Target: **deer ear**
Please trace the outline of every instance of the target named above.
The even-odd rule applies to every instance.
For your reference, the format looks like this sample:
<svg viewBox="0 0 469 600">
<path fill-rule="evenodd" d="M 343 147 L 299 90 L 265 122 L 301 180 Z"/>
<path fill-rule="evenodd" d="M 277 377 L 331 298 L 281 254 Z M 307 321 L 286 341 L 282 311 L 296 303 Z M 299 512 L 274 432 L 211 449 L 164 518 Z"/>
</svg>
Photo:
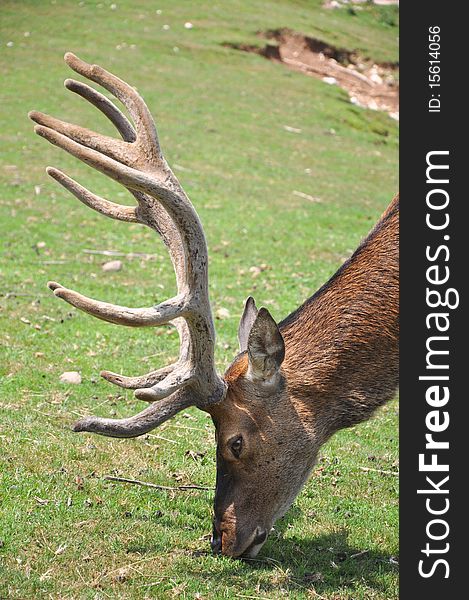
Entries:
<svg viewBox="0 0 469 600">
<path fill-rule="evenodd" d="M 248 376 L 252 379 L 266 381 L 272 378 L 278 371 L 284 359 L 285 353 L 285 348 L 284 341 L 277 325 L 267 309 L 261 308 L 259 311 L 250 331 L 247 346 L 249 361 Z"/>
<path fill-rule="evenodd" d="M 238 337 L 240 349 L 241 353 L 247 350 L 249 334 L 258 314 L 258 310 L 254 300 L 251 296 L 247 298 L 245 304 L 243 314 L 240 321 L 238 331 Z"/>
</svg>

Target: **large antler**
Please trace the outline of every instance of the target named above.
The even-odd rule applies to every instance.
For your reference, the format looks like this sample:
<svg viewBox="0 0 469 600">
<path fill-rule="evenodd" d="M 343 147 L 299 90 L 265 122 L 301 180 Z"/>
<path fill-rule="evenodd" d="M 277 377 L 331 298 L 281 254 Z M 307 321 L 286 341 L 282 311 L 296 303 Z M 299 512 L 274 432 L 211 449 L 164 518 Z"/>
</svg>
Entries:
<svg viewBox="0 0 469 600">
<path fill-rule="evenodd" d="M 195 405 L 202 408 L 223 399 L 226 386 L 215 370 L 214 357 L 215 332 L 208 295 L 208 258 L 206 241 L 198 215 L 161 153 L 155 126 L 149 110 L 135 89 L 97 65 L 90 65 L 68 52 L 64 60 L 74 71 L 104 87 L 126 106 L 136 128 L 110 100 L 87 84 L 73 80 L 65 80 L 65 86 L 93 104 L 111 120 L 122 136 L 122 141 L 108 137 L 35 111 L 28 115 L 36 122 L 35 133 L 125 186 L 137 200 L 137 207 L 123 206 L 97 196 L 57 169 L 48 166 L 47 173 L 85 204 L 100 213 L 117 220 L 142 223 L 156 230 L 168 248 L 177 278 L 177 296 L 150 308 L 129 308 L 94 300 L 54 282 L 47 284 L 55 295 L 80 309 L 108 322 L 135 327 L 160 325 L 174 322 L 180 337 L 180 355 L 177 363 L 138 377 L 128 377 L 106 371 L 100 374 L 111 383 L 134 390 L 137 398 L 156 402 L 138 414 L 128 419 L 107 419 L 96 417 L 86 417 L 75 424 L 74 431 L 86 431 L 114 437 L 134 437 L 146 433 L 188 406 Z"/>
</svg>

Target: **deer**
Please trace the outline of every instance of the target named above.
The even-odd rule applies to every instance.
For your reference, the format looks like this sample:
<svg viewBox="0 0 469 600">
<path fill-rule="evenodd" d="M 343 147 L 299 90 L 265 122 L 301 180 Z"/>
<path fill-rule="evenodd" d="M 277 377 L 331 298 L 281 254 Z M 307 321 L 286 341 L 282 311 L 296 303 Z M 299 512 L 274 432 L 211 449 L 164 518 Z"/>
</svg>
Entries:
<svg viewBox="0 0 469 600">
<path fill-rule="evenodd" d="M 136 89 L 99 66 L 86 63 L 70 52 L 64 60 L 73 71 L 104 88 L 125 106 L 131 121 L 108 97 L 86 83 L 67 78 L 64 87 L 91 103 L 113 123 L 122 139 L 109 137 L 36 111 L 29 112 L 38 135 L 124 186 L 137 202 L 127 207 L 96 195 L 58 169 L 47 166 L 47 173 L 80 201 L 100 214 L 120 221 L 143 224 L 155 230 L 167 247 L 174 269 L 178 294 L 150 308 L 131 308 L 92 299 L 52 281 L 47 284 L 55 296 L 101 320 L 130 327 L 151 327 L 173 324 L 179 336 L 179 360 L 141 376 L 129 376 L 102 370 L 101 377 L 122 388 L 134 390 L 135 397 L 150 404 L 136 415 L 121 419 L 87 416 L 75 422 L 73 430 L 120 438 L 143 436 L 191 405 L 209 414 L 214 424 L 216 444 L 216 485 L 213 509 L 212 552 L 235 558 L 253 558 L 258 554 L 277 520 L 285 514 L 309 478 L 317 460 L 319 449 L 335 432 L 370 418 L 376 410 L 394 396 L 398 383 L 399 298 L 399 195 L 395 196 L 388 208 L 354 253 L 322 287 L 279 324 L 265 307 L 258 308 L 252 296 L 246 300 L 238 331 L 239 352 L 222 376 L 215 367 L 215 327 L 209 299 L 207 242 L 198 214 L 163 156 L 152 115 Z"/>
</svg>

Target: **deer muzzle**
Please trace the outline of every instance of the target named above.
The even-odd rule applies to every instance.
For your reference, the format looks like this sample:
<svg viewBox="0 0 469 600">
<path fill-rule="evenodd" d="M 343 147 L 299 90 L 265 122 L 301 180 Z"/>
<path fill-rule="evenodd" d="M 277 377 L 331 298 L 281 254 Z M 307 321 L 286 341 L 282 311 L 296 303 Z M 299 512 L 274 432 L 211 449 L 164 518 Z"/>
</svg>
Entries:
<svg viewBox="0 0 469 600">
<path fill-rule="evenodd" d="M 213 554 L 221 554 L 235 558 L 247 558 L 256 556 L 262 546 L 266 540 L 268 536 L 267 530 L 262 527 L 258 526 L 248 535 L 243 533 L 233 534 L 229 531 L 224 532 L 218 523 L 214 520 L 211 544 Z"/>
</svg>

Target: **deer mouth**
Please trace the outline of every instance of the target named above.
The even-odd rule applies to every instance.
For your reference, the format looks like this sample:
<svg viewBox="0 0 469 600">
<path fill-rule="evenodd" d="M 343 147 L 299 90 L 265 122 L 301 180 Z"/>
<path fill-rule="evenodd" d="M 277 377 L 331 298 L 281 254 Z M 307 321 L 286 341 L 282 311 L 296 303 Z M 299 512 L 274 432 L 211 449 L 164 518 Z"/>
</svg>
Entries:
<svg viewBox="0 0 469 600">
<path fill-rule="evenodd" d="M 265 542 L 268 536 L 267 530 L 257 527 L 256 529 L 255 536 L 253 540 L 245 551 L 241 554 L 240 558 L 254 558 L 258 553 Z"/>
<path fill-rule="evenodd" d="M 229 535 L 214 528 L 211 541 L 211 546 L 213 554 L 221 554 L 235 558 L 251 558 L 255 557 L 266 540 L 268 535 L 267 531 L 261 527 L 256 527 L 252 534 L 248 538 L 241 541 L 234 540 L 230 540 Z"/>
</svg>

